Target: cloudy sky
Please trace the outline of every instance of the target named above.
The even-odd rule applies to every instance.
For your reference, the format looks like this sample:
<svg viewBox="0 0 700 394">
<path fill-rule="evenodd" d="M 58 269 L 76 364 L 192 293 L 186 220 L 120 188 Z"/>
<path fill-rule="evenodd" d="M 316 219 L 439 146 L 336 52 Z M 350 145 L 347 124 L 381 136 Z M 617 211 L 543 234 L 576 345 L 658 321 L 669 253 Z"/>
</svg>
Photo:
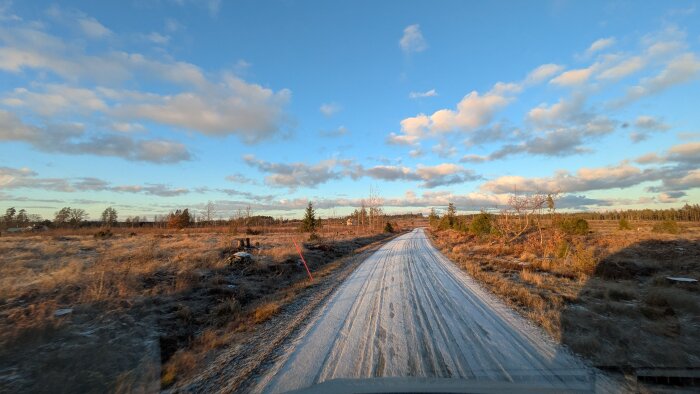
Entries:
<svg viewBox="0 0 700 394">
<path fill-rule="evenodd" d="M 560 207 L 579 210 L 656 207 L 665 208 L 700 202 L 700 2 L 577 1 L 501 2 L 425 1 L 276 1 L 160 0 L 29 2 L 0 0 L 0 209 L 13 206 L 49 217 L 61 206 L 83 207 L 95 218 L 107 205 L 115 206 L 122 216 L 160 214 L 179 207 L 199 208 L 208 201 L 215 201 L 223 217 L 248 204 L 257 212 L 292 217 L 311 199 L 326 215 L 347 213 L 374 187 L 388 211 L 417 212 L 455 202 L 461 211 L 497 208 L 512 192 L 561 192 Z"/>
</svg>

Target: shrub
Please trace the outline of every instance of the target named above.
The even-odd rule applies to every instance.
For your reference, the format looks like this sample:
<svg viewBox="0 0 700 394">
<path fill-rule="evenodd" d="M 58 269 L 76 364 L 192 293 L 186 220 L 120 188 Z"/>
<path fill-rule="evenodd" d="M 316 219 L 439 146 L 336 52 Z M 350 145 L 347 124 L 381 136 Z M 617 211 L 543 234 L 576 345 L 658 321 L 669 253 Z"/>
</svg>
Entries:
<svg viewBox="0 0 700 394">
<path fill-rule="evenodd" d="M 323 238 L 316 233 L 311 233 L 308 239 L 310 241 L 319 241 Z"/>
<path fill-rule="evenodd" d="M 467 222 L 465 218 L 463 217 L 457 217 L 453 226 L 453 230 L 454 229 L 461 232 L 467 232 L 469 231 L 469 227 Z"/>
<path fill-rule="evenodd" d="M 673 220 L 667 220 L 662 222 L 655 224 L 652 229 L 653 232 L 660 233 L 679 234 L 681 231 L 680 226 Z"/>
<path fill-rule="evenodd" d="M 113 234 L 110 229 L 104 229 L 106 230 L 101 230 L 97 232 L 94 234 L 93 235 L 94 238 L 109 238 L 113 236 Z"/>
<path fill-rule="evenodd" d="M 249 227 L 247 227 L 245 233 L 247 235 L 259 235 L 263 232 L 260 230 L 255 230 Z"/>
<path fill-rule="evenodd" d="M 563 240 L 558 244 L 556 252 L 556 257 L 560 258 L 564 258 L 568 255 L 570 250 L 570 246 L 568 242 L 564 240 Z"/>
<path fill-rule="evenodd" d="M 474 217 L 469 226 L 469 231 L 476 235 L 485 235 L 491 233 L 492 229 L 491 222 L 491 216 L 484 212 L 483 212 L 478 215 Z"/>
<path fill-rule="evenodd" d="M 389 233 L 393 233 L 394 231 L 393 227 L 390 222 L 387 222 L 384 227 L 384 232 Z"/>
<path fill-rule="evenodd" d="M 573 235 L 583 235 L 587 234 L 589 230 L 589 226 L 588 222 L 584 219 L 580 218 L 566 218 L 560 222 L 559 226 L 565 233 Z"/>
<path fill-rule="evenodd" d="M 450 218 L 446 216 L 443 216 L 439 221 L 438 225 L 438 229 L 441 230 L 446 230 L 452 228 Z"/>
<path fill-rule="evenodd" d="M 632 228 L 631 224 L 629 222 L 626 218 L 621 218 L 618 223 L 618 229 L 621 230 L 631 230 Z"/>
<path fill-rule="evenodd" d="M 430 227 L 436 227 L 439 223 L 440 216 L 437 214 L 434 208 L 431 208 L 429 216 L 429 221 Z"/>
</svg>

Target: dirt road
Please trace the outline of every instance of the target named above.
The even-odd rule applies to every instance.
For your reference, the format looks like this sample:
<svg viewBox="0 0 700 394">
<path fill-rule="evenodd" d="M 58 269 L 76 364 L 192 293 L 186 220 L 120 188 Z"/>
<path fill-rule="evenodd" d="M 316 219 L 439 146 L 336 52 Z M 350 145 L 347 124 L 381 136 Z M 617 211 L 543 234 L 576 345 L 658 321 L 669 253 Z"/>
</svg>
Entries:
<svg viewBox="0 0 700 394">
<path fill-rule="evenodd" d="M 592 391 L 602 380 L 581 361 L 554 343 L 535 328 L 485 291 L 432 246 L 422 229 L 417 229 L 388 243 L 366 260 L 338 289 L 310 320 L 295 339 L 288 344 L 282 354 L 251 389 L 256 392 L 282 392 L 310 387 L 333 379 L 346 378 L 360 379 L 382 377 L 434 378 L 430 382 L 453 382 L 462 379 L 465 385 L 495 382 L 528 387 Z M 392 379 L 373 379 L 368 381 L 382 381 L 392 383 Z"/>
</svg>

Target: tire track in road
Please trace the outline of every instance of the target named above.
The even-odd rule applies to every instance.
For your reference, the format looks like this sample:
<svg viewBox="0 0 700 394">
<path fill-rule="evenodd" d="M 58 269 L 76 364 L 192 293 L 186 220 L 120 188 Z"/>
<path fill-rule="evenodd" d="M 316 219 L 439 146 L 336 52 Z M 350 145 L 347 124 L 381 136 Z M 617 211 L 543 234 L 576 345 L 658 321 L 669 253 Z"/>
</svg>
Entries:
<svg viewBox="0 0 700 394">
<path fill-rule="evenodd" d="M 470 277 L 455 266 L 431 245 L 422 229 L 417 229 L 388 243 L 364 261 L 352 275 L 338 287 L 327 303 L 310 320 L 303 336 L 296 338 L 273 364 L 268 373 L 262 375 L 251 390 L 274 393 L 306 388 L 330 380 L 342 378 L 364 379 L 382 377 L 442 378 L 463 379 L 467 382 L 511 382 L 542 386 L 555 389 L 592 389 L 607 379 L 594 380 L 595 371 L 546 336 L 483 289 Z"/>
</svg>

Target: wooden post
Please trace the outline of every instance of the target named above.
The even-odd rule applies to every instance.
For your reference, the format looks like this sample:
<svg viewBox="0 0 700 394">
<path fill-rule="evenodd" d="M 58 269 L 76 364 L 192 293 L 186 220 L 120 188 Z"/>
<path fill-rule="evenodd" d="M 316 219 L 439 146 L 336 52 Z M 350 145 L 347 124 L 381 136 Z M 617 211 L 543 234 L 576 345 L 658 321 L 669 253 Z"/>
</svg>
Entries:
<svg viewBox="0 0 700 394">
<path fill-rule="evenodd" d="M 245 240 L 246 248 L 250 248 L 250 238 L 245 238 Z"/>
</svg>

